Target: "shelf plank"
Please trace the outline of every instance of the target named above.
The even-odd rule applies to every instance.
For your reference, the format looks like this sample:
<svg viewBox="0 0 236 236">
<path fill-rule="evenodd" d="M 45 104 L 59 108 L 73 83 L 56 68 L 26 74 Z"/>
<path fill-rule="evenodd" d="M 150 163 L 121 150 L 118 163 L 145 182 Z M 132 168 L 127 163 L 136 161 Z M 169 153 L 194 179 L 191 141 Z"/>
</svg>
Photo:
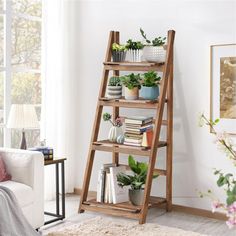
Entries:
<svg viewBox="0 0 236 236">
<path fill-rule="evenodd" d="M 109 152 L 113 152 L 120 153 L 143 156 L 150 156 L 150 148 L 140 147 L 132 146 L 121 144 L 111 142 L 108 140 L 103 140 L 94 142 L 93 143 L 92 147 L 94 151 L 95 150 Z M 167 142 L 163 141 L 160 141 L 158 147 L 163 147 L 167 146 Z"/>
<path fill-rule="evenodd" d="M 127 71 L 150 71 L 150 70 L 163 72 L 165 63 L 144 62 L 143 62 L 105 62 L 103 63 L 106 70 L 110 70 Z"/>
<path fill-rule="evenodd" d="M 121 107 L 130 108 L 150 109 L 157 109 L 158 107 L 158 100 L 146 100 L 141 98 L 137 100 L 127 100 L 123 97 L 120 99 L 110 99 L 106 97 L 103 97 L 99 99 L 99 101 L 100 105 L 105 106 Z M 166 101 L 167 103 L 167 100 Z"/>
</svg>

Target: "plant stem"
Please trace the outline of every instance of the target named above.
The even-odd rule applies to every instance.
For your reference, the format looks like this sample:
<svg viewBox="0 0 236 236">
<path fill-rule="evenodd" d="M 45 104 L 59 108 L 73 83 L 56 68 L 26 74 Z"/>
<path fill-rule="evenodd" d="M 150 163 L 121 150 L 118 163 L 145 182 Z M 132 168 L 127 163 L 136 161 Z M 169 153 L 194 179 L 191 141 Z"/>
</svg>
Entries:
<svg viewBox="0 0 236 236">
<path fill-rule="evenodd" d="M 110 118 L 109 120 L 113 127 L 114 126 L 116 125 L 111 121 L 111 120 Z"/>
</svg>

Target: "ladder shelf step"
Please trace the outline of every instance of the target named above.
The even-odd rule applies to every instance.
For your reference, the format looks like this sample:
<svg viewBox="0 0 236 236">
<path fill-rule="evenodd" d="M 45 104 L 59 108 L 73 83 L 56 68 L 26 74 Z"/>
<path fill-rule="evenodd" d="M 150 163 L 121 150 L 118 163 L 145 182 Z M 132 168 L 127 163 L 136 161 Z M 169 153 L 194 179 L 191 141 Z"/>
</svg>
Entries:
<svg viewBox="0 0 236 236">
<path fill-rule="evenodd" d="M 143 61 L 145 62 L 104 62 L 104 66 L 106 70 L 110 70 L 127 71 L 149 71 L 151 70 L 158 71 L 162 72 L 164 69 L 164 65 L 166 64 L 162 63 L 149 62 Z"/>
<path fill-rule="evenodd" d="M 94 142 L 93 143 L 92 147 L 94 151 L 95 150 L 109 152 L 113 152 L 120 153 L 137 155 L 144 156 L 150 156 L 151 150 L 150 148 L 140 147 L 133 146 L 115 143 L 111 142 L 108 140 L 103 140 Z M 163 147 L 167 146 L 167 142 L 164 141 L 160 141 L 158 147 Z"/>
</svg>

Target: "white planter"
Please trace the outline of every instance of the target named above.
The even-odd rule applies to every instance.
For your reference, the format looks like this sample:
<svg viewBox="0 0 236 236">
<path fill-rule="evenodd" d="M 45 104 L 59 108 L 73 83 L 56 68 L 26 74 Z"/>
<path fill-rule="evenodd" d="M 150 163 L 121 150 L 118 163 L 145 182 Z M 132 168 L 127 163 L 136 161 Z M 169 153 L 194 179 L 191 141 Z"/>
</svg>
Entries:
<svg viewBox="0 0 236 236">
<path fill-rule="evenodd" d="M 123 135 L 123 132 L 122 127 L 114 126 L 112 126 L 109 131 L 108 138 L 109 141 L 112 142 L 116 142 L 118 136 L 119 137 L 122 133 Z"/>
<path fill-rule="evenodd" d="M 111 99 L 117 99 L 122 97 L 122 86 L 107 86 L 107 97 Z"/>
<path fill-rule="evenodd" d="M 138 87 L 136 87 L 132 89 L 131 90 L 126 87 L 125 88 L 125 99 L 130 100 L 134 100 L 138 99 L 139 95 L 139 91 Z"/>
<path fill-rule="evenodd" d="M 143 50 L 143 56 L 144 60 L 148 61 L 149 62 L 156 62 L 161 63 L 165 62 L 166 56 L 166 51 L 163 46 L 145 46 Z"/>
<path fill-rule="evenodd" d="M 140 59 L 142 58 L 143 50 L 133 50 L 129 49 L 127 53 L 128 61 L 133 62 L 139 62 L 143 61 Z"/>
</svg>

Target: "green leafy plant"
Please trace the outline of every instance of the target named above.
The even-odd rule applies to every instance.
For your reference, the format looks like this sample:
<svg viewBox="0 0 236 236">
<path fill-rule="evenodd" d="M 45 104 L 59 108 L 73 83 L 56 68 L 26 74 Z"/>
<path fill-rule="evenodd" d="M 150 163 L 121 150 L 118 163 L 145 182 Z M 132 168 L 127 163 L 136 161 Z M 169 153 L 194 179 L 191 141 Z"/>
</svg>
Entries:
<svg viewBox="0 0 236 236">
<path fill-rule="evenodd" d="M 116 44 L 118 43 L 113 43 L 112 46 L 112 50 L 115 51 L 126 51 L 127 50 L 126 45 Z"/>
<path fill-rule="evenodd" d="M 161 78 L 160 75 L 159 77 L 155 71 L 149 71 L 143 74 L 143 79 L 141 83 L 143 86 L 148 87 L 157 87 L 160 82 Z"/>
<path fill-rule="evenodd" d="M 143 49 L 144 45 L 145 44 L 141 44 L 143 43 L 139 41 L 132 41 L 132 39 L 129 39 L 127 42 L 126 47 L 127 49 L 134 50 L 138 50 Z"/>
<path fill-rule="evenodd" d="M 119 173 L 117 176 L 118 185 L 121 187 L 128 186 L 130 186 L 132 190 L 139 190 L 143 188 L 143 186 L 146 182 L 147 173 L 148 169 L 148 164 L 144 162 L 139 162 L 135 161 L 133 157 L 130 155 L 129 154 L 128 161 L 129 166 L 133 173 L 133 175 L 129 175 L 124 173 Z M 157 178 L 159 176 L 154 174 L 153 177 L 153 178 Z"/>
<path fill-rule="evenodd" d="M 109 81 L 108 85 L 111 86 L 121 86 L 121 81 L 119 77 L 117 76 L 113 76 L 109 78 Z"/>
<path fill-rule="evenodd" d="M 147 37 L 145 33 L 142 28 L 140 28 L 140 32 L 142 36 L 145 40 L 147 43 L 148 44 L 154 46 L 162 46 L 164 45 L 166 41 L 166 37 L 156 37 L 155 39 L 151 40 L 147 39 Z"/>
<path fill-rule="evenodd" d="M 141 88 L 141 84 L 140 83 L 141 79 L 140 74 L 136 74 L 132 73 L 131 74 L 123 76 L 120 78 L 123 85 L 129 89 L 131 90 L 136 87 L 138 87 L 139 90 Z"/>
</svg>

